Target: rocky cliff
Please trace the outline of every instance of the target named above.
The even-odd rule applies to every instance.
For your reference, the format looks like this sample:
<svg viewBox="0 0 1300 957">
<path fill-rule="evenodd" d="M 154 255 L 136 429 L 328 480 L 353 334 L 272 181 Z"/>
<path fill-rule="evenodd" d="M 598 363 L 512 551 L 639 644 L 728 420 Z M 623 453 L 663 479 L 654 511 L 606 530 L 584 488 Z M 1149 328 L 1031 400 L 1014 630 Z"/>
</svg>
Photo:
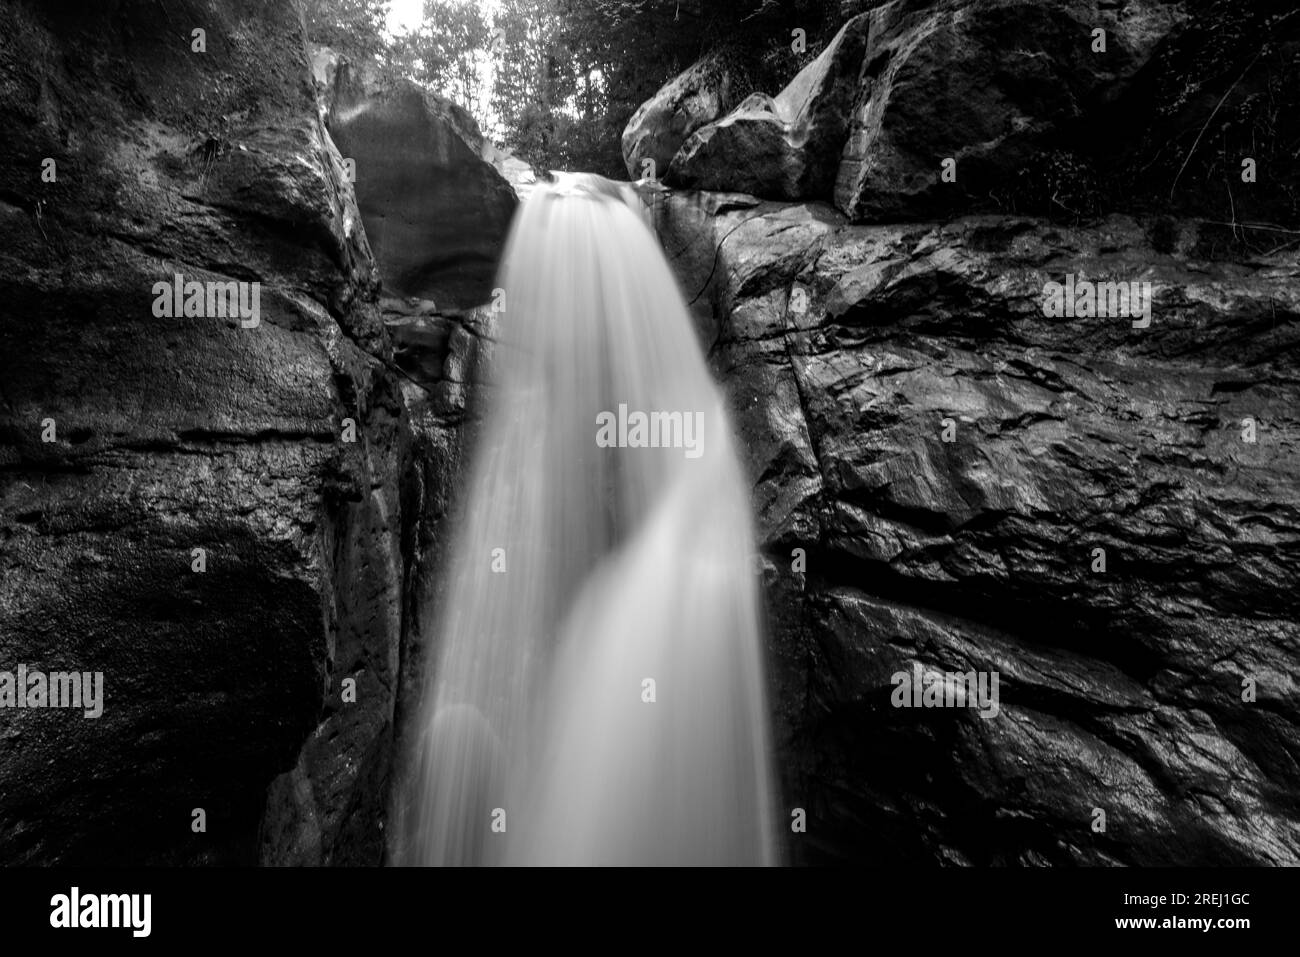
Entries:
<svg viewBox="0 0 1300 957">
<path fill-rule="evenodd" d="M 1295 82 L 1300 56 L 1294 5 L 1284 0 L 1136 0 L 1100 4 L 1073 0 L 890 0 L 848 20 L 833 43 L 784 90 L 751 97 L 724 114 L 718 106 L 724 85 L 716 70 L 695 67 L 672 81 L 634 116 L 623 139 L 631 177 L 646 176 L 641 161 L 653 152 L 658 174 L 669 187 L 748 192 L 769 199 L 825 200 L 856 222 L 948 217 L 971 212 L 1019 212 L 1077 221 L 1122 208 L 1200 217 L 1266 244 L 1269 229 L 1300 227 Z M 1250 189 L 1240 176 L 1247 159 L 1251 168 Z"/>
<path fill-rule="evenodd" d="M 1300 633 L 1297 603 L 1300 442 L 1295 367 L 1300 267 L 1284 256 L 1226 265 L 1205 258 L 1190 223 L 1168 249 L 1150 226 L 1120 215 L 1086 227 L 1062 227 L 1019 217 L 972 217 L 946 222 L 854 227 L 827 205 L 766 203 L 738 195 L 676 194 L 661 211 L 661 225 L 698 305 L 713 364 L 730 391 L 755 482 L 788 805 L 808 810 L 808 833 L 790 837 L 796 860 L 1000 864 L 1239 864 L 1300 862 L 1300 825 L 1294 804 Z M 1072 273 L 1096 279 L 1137 276 L 1153 288 L 1149 328 L 1124 317 L 1048 318 L 1042 311 L 1043 287 Z M 1000 713 L 987 720 L 974 710 L 907 710 L 891 707 L 892 677 L 919 664 L 932 671 L 1000 673 Z M 1096 809 L 1106 812 L 1104 833 L 1093 831 Z"/>
<path fill-rule="evenodd" d="M 845 28 L 866 32 L 860 54 L 841 42 L 809 70 L 848 54 L 858 66 L 855 114 L 836 151 L 837 175 L 791 203 L 789 169 L 817 165 L 806 156 L 749 166 L 709 157 L 707 125 L 685 138 L 665 181 L 710 183 L 714 191 L 669 190 L 656 216 L 717 374 L 729 389 L 749 455 L 763 549 L 787 806 L 808 811 L 807 833 L 788 835 L 792 857 L 803 862 L 1010 864 L 1300 864 L 1300 810 L 1295 806 L 1300 628 L 1294 585 L 1300 573 L 1300 429 L 1296 364 L 1300 294 L 1293 162 L 1300 131 L 1261 91 L 1294 84 L 1300 15 L 1281 6 L 1138 2 L 1119 5 L 899 2 L 875 7 Z M 895 675 L 923 672 L 999 674 L 1001 710 L 895 708 Z M 754 119 L 738 108 L 711 136 L 747 123 L 794 151 L 802 140 L 794 112 Z M 1148 295 L 1146 312 L 1095 299 L 1103 282 Z M 840 99 L 836 85 L 810 75 L 799 82 Z M 1107 54 L 1089 52 L 1094 27 L 1108 34 Z"/>
<path fill-rule="evenodd" d="M 386 321 L 379 306 L 380 281 L 347 169 L 320 115 L 298 6 L 289 0 L 41 5 L 5 0 L 0 9 L 0 216 L 6 241 L 0 253 L 0 666 L 104 673 L 103 716 L 51 710 L 0 710 L 0 861 L 7 863 L 380 863 L 399 684 L 453 471 L 477 312 L 399 303 Z M 490 244 L 514 201 L 500 177 L 461 141 L 463 176 L 495 183 L 496 233 L 466 229 L 459 242 Z M 190 309 L 186 283 L 232 283 L 257 313 L 214 312 L 201 294 Z M 156 292 L 157 283 L 186 292 L 184 309 Z M 470 283 L 451 283 L 462 298 L 484 282 L 482 264 Z"/>
<path fill-rule="evenodd" d="M 707 64 L 667 88 L 628 128 L 629 163 L 652 157 L 665 180 L 655 217 L 714 367 L 732 399 L 754 485 L 786 811 L 806 810 L 808 831 L 786 835 L 795 862 L 1030 864 L 1300 863 L 1297 577 L 1298 476 L 1296 78 L 1299 16 L 1286 2 L 900 0 L 872 4 L 789 89 L 731 105 L 725 77 Z M 0 0 L 0 533 L 0 667 L 104 673 L 103 716 L 37 708 L 0 710 L 0 862 L 380 864 L 394 760 L 423 663 L 416 636 L 437 589 L 439 556 L 473 409 L 474 363 L 490 331 L 490 269 L 526 170 L 493 151 L 456 107 L 403 86 L 379 87 L 308 47 L 291 0 L 48 5 Z M 894 677 L 915 668 L 1000 675 L 998 713 L 893 708 Z M 187 281 L 259 292 L 257 315 L 188 306 Z"/>
</svg>

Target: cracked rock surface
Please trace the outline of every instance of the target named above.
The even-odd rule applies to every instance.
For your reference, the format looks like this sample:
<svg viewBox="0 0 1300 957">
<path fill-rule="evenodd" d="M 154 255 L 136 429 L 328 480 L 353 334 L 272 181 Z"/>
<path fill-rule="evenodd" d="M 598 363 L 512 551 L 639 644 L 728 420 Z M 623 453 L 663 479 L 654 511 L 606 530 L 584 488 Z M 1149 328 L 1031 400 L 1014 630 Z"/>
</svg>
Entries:
<svg viewBox="0 0 1300 957">
<path fill-rule="evenodd" d="M 674 193 L 660 210 L 659 225 L 716 370 L 730 391 L 754 484 L 770 622 L 785 804 L 808 810 L 808 834 L 789 842 L 793 859 L 806 862 L 1025 864 L 1300 864 L 1297 745 L 1300 627 L 1295 584 L 1300 578 L 1300 381 L 1295 373 L 1300 267 L 1283 255 L 1226 264 L 1207 257 L 1195 224 L 1181 224 L 1172 243 L 1153 224 L 1117 216 L 1077 229 L 1020 217 L 970 217 L 947 223 L 854 226 L 825 204 L 782 204 L 734 194 Z M 1151 325 L 1141 329 L 1125 318 L 1048 318 L 1042 311 L 1044 285 L 1067 275 L 1151 282 Z M 891 676 L 916 664 L 939 672 L 998 671 L 1001 711 L 987 720 L 972 708 L 916 710 L 891 707 Z M 1096 808 L 1106 812 L 1105 832 L 1093 830 Z"/>
<path fill-rule="evenodd" d="M 244 0 L 38 5 L 0 1 L 0 357 L 0 669 L 103 671 L 106 702 L 99 719 L 55 709 L 0 710 L 0 862 L 154 864 L 379 863 L 399 676 L 457 457 L 460 392 L 470 358 L 463 340 L 438 345 L 456 360 L 409 362 L 381 313 L 375 262 L 338 152 L 320 118 L 297 4 Z M 153 285 L 187 280 L 259 283 L 260 324 L 244 329 L 237 318 L 155 316 Z M 193 27 L 206 30 L 206 54 L 191 49 Z M 43 159 L 55 160 L 55 181 L 42 181 Z M 355 704 L 342 700 L 345 680 L 355 684 Z M 207 831 L 191 828 L 201 807 Z"/>
</svg>

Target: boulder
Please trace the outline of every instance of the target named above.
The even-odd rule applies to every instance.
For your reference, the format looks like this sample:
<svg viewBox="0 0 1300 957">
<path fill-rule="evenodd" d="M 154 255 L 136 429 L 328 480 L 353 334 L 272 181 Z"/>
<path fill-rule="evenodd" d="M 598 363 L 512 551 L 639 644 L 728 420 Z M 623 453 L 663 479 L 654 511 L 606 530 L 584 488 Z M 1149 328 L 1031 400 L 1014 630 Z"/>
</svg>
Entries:
<svg viewBox="0 0 1300 957">
<path fill-rule="evenodd" d="M 622 135 L 622 154 L 630 179 L 652 178 L 662 177 L 684 141 L 700 127 L 717 119 L 733 106 L 736 82 L 722 55 L 716 53 L 705 57 L 671 80 L 633 114 Z"/>
<path fill-rule="evenodd" d="M 1300 112 L 1300 87 L 1291 82 L 1300 50 L 1300 12 L 1284 0 L 1244 5 L 1225 0 L 1142 0 L 1098 6 L 1078 0 L 890 0 L 854 17 L 828 49 L 775 98 L 755 93 L 730 113 L 695 130 L 678 149 L 664 179 L 669 185 L 777 199 L 826 199 L 855 222 L 891 222 L 991 212 L 1037 215 L 1068 223 L 1086 222 L 1114 209 L 1173 213 L 1220 226 L 1220 244 L 1244 255 L 1285 245 L 1300 224 L 1300 169 L 1291 160 L 1300 148 L 1300 127 L 1289 119 Z M 662 127 L 666 144 L 677 140 L 655 98 L 639 116 L 636 135 L 649 143 Z"/>
<path fill-rule="evenodd" d="M 1187 18 L 1182 4 L 1145 0 L 1112 7 L 1072 0 L 937 0 L 895 0 L 870 11 L 864 72 L 834 187 L 834 203 L 854 221 L 882 221 L 957 213 L 988 201 L 991 191 L 1011 192 L 1015 177 L 1048 148 L 1089 142 L 1089 133 L 1104 139 L 1109 133 L 1100 117 L 1151 58 L 1158 45 Z M 944 160 L 955 162 L 955 180 L 946 183 L 942 178 Z M 1104 31 L 1105 52 L 1100 51 L 1096 30 Z"/>
<path fill-rule="evenodd" d="M 865 14 L 849 20 L 824 51 L 775 98 L 760 94 L 751 95 L 725 117 L 696 129 L 678 150 L 663 180 L 669 185 L 695 189 L 743 192 L 766 198 L 789 199 L 829 199 L 834 185 L 840 149 L 845 140 L 849 118 L 858 90 L 869 19 Z"/>
<path fill-rule="evenodd" d="M 526 184 L 529 176 L 519 162 L 485 140 L 468 111 L 406 79 L 383 80 L 371 66 L 353 64 L 328 50 L 318 50 L 313 67 L 329 132 L 343 157 L 355 164 L 355 193 L 387 295 L 431 300 L 450 309 L 467 309 L 490 300 L 497 263 L 518 199 L 504 172 Z"/>
</svg>

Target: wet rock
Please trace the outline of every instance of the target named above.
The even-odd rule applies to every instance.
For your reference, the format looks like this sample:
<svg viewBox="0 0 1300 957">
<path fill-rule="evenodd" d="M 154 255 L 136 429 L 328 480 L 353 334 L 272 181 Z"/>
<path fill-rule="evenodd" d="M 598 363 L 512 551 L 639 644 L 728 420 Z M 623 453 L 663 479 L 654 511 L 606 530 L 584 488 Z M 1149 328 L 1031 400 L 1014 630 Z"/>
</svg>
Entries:
<svg viewBox="0 0 1300 957">
<path fill-rule="evenodd" d="M 722 56 L 714 54 L 704 58 L 671 80 L 633 114 L 622 135 L 622 153 L 629 177 L 634 180 L 650 177 L 662 177 L 685 140 L 700 127 L 712 122 L 733 106 L 735 81 Z"/>
<path fill-rule="evenodd" d="M 1198 226 L 1116 217 L 1073 229 L 1025 217 L 971 217 L 950 222 L 854 227 L 820 205 L 729 207 L 678 193 L 660 211 L 665 235 L 707 235 L 718 251 L 705 299 L 713 313 L 711 358 L 731 397 L 752 477 L 763 546 L 786 804 L 809 810 L 808 836 L 790 838 L 795 860 L 993 864 L 1294 864 L 1300 861 L 1300 822 L 1292 806 L 1300 629 L 1294 593 L 1300 440 L 1292 362 L 1300 313 L 1300 272 L 1282 255 L 1224 263 Z M 912 710 L 891 706 L 892 676 L 917 664 L 943 672 L 999 672 L 1000 712 L 987 720 L 972 709 Z M 1151 283 L 1150 325 L 1139 316 L 1048 317 L 1044 289 L 1068 276 Z M 1094 831 L 1095 809 L 1106 811 L 1106 831 Z"/>
<path fill-rule="evenodd" d="M 838 157 L 856 96 L 867 34 L 868 16 L 862 15 L 848 22 L 822 53 L 774 98 L 760 93 L 747 97 L 733 112 L 694 131 L 675 154 L 664 180 L 669 185 L 695 189 L 737 191 L 775 199 L 829 199 L 835 179 Z M 649 124 L 656 118 L 653 112 L 642 120 Z"/>
<path fill-rule="evenodd" d="M 990 192 L 1000 192 L 1013 202 L 1017 175 L 1041 163 L 1041 152 L 1112 133 L 1104 119 L 1119 94 L 1185 16 L 1182 3 L 1136 2 L 1113 8 L 1069 0 L 1044 3 L 1000 0 L 896 0 L 870 12 L 864 70 L 834 189 L 834 204 L 855 221 L 882 221 L 957 213 L 988 202 Z M 944 160 L 954 161 L 952 182 L 943 181 Z M 1104 31 L 1105 52 L 1100 52 L 1096 30 Z"/>
<path fill-rule="evenodd" d="M 425 451 L 436 456 L 456 427 L 426 413 L 427 395 L 402 375 L 381 313 L 374 261 L 340 157 L 318 117 L 299 14 L 290 3 L 178 1 L 166 9 L 144 2 L 69 9 L 0 2 L 0 133 L 0 214 L 6 242 L 0 252 L 0 671 L 18 665 L 103 672 L 106 701 L 99 719 L 55 709 L 0 709 L 0 859 L 13 864 L 379 863 L 397 689 L 424 551 L 436 543 L 437 511 L 452 459 L 411 465 Z M 260 315 L 247 327 L 238 316 L 159 316 L 153 286 L 176 277 L 259 285 Z M 207 53 L 191 49 L 190 24 L 204 28 Z M 206 812 L 206 832 L 192 830 L 196 808 Z M 54 179 L 42 179 L 45 157 L 54 160 Z"/>
<path fill-rule="evenodd" d="M 774 98 L 754 93 L 728 114 L 698 127 L 677 150 L 664 180 L 669 185 L 777 199 L 830 200 L 855 223 L 923 220 L 985 212 L 1020 213 L 1077 225 L 1116 209 L 1193 217 L 1215 226 L 1220 255 L 1248 256 L 1287 245 L 1300 224 L 1300 187 L 1294 156 L 1300 144 L 1294 76 L 1300 65 L 1300 12 L 1283 0 L 1244 5 L 1227 0 L 1143 0 L 1099 6 L 1079 0 L 891 0 L 851 19 L 829 49 Z M 627 135 L 670 149 L 681 123 L 664 110 L 676 81 L 645 105 Z"/>
</svg>

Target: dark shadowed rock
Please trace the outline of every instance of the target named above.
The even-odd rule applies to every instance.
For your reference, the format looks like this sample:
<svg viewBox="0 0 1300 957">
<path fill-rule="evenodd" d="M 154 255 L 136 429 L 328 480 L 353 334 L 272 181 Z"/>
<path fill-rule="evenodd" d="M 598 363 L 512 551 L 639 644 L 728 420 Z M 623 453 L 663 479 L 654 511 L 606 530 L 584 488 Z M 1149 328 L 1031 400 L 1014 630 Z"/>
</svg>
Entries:
<svg viewBox="0 0 1300 957">
<path fill-rule="evenodd" d="M 663 180 L 670 185 L 699 189 L 747 192 L 761 197 L 791 199 L 829 199 L 834 184 L 840 147 L 844 143 L 849 117 L 858 92 L 868 20 L 864 14 L 848 22 L 817 59 L 810 63 L 775 99 L 760 93 L 749 96 L 731 113 L 694 131 L 677 152 Z"/>
<path fill-rule="evenodd" d="M 339 156 L 318 117 L 299 14 L 294 3 L 177 1 L 163 13 L 154 3 L 57 6 L 0 2 L 0 137 L 0 218 L 6 241 L 0 252 L 0 668 L 103 671 L 106 700 L 97 720 L 64 710 L 0 709 L 0 860 L 10 863 L 379 863 L 399 675 L 408 628 L 417 626 L 422 556 L 434 548 L 457 425 L 455 409 L 431 412 L 433 397 L 403 373 L 378 308 L 375 266 Z M 260 323 L 245 329 L 235 316 L 157 317 L 153 285 L 186 279 L 260 283 Z M 190 26 L 206 30 L 207 53 L 191 51 Z M 206 811 L 206 833 L 190 829 L 196 807 Z M 45 157 L 55 160 L 56 181 L 41 180 Z M 344 680 L 355 682 L 355 704 L 343 699 Z"/>
<path fill-rule="evenodd" d="M 1274 1 L 1106 4 L 898 0 L 874 11 L 775 101 L 758 100 L 701 136 L 682 167 L 731 192 L 659 194 L 656 221 L 710 357 L 732 401 L 754 485 L 787 804 L 809 810 L 809 832 L 789 837 L 795 860 L 1020 864 L 1300 864 L 1296 727 L 1300 656 L 1300 444 L 1295 367 L 1300 278 L 1295 262 L 1295 12 Z M 0 582 L 0 667 L 104 672 L 104 713 L 0 708 L 0 861 L 11 863 L 379 864 L 384 858 L 388 792 L 429 651 L 421 644 L 473 412 L 475 367 L 493 335 L 487 294 L 515 197 L 533 174 L 486 145 L 465 111 L 411 87 L 376 88 L 317 54 L 318 102 L 295 3 L 247 0 L 45 5 L 0 3 Z M 947 672 L 998 671 L 1000 713 L 892 708 L 892 676 L 917 664 Z M 1068 277 L 1151 283 L 1152 318 L 1044 316 L 1044 286 Z M 260 284 L 260 319 L 155 316 L 154 283 L 186 278 Z M 987 201 L 1064 208 L 1104 185 L 1136 208 L 1166 197 L 1172 216 L 1113 216 L 1070 227 L 1016 214 L 927 219 Z M 708 110 L 684 95 L 662 129 L 643 117 L 633 150 L 660 150 Z M 829 195 L 837 168 L 836 203 L 785 204 L 749 196 Z M 357 165 L 360 211 L 325 119 Z M 1254 192 L 1239 177 L 1245 143 L 1261 162 Z M 943 156 L 958 158 L 958 183 L 937 183 Z M 1109 31 L 1105 59 L 1089 49 L 1095 26 Z M 190 24 L 206 30 L 207 54 L 190 50 Z M 206 810 L 207 833 L 191 831 L 193 809 Z M 373 241 L 390 298 L 380 302 Z"/>
<path fill-rule="evenodd" d="M 1286 0 L 1241 4 L 1231 0 L 1143 0 L 1098 6 L 1082 0 L 892 0 L 852 20 L 830 48 L 775 99 L 755 93 L 729 114 L 697 129 L 680 147 L 664 180 L 669 185 L 782 199 L 827 198 L 855 222 L 887 222 L 991 212 L 1031 214 L 1078 224 L 1115 209 L 1189 216 L 1219 227 L 1218 245 L 1248 256 L 1286 244 L 1300 223 L 1300 167 L 1292 161 L 1300 147 L 1300 86 L 1293 83 L 1300 57 L 1300 12 Z M 646 141 L 676 142 L 676 128 L 654 98 L 638 116 L 636 135 Z"/>
<path fill-rule="evenodd" d="M 1020 170 L 1087 119 L 1090 132 L 1106 136 L 1105 124 L 1091 125 L 1149 59 L 1157 45 L 1184 18 L 1183 4 L 1140 1 L 1112 8 L 1074 0 L 1027 2 L 1023 0 L 896 0 L 870 12 L 864 72 L 834 190 L 835 204 L 855 221 L 875 221 L 956 212 L 987 201 L 992 190 L 1008 190 Z M 956 182 L 940 181 L 945 158 L 956 161 Z M 1094 30 L 1105 30 L 1105 52 L 1094 52 Z"/>
<path fill-rule="evenodd" d="M 527 181 L 526 165 L 487 144 L 467 110 L 406 80 L 382 82 L 371 71 L 318 49 L 314 66 L 329 130 L 342 156 L 356 163 L 356 196 L 387 294 L 431 300 L 450 309 L 468 308 L 489 301 L 498 257 L 518 199 L 503 172 Z"/>
<path fill-rule="evenodd" d="M 1216 0 L 1198 4 L 1192 19 L 1157 50 L 1150 63 L 1126 89 L 1103 135 L 1094 138 L 1100 175 L 1113 181 L 1119 201 L 1197 217 L 1219 226 L 1218 245 L 1258 252 L 1291 243 L 1300 227 L 1300 85 L 1300 8 L 1290 0 L 1259 0 L 1250 4 Z"/>
<path fill-rule="evenodd" d="M 1165 228 L 1116 217 L 1090 228 L 1063 228 L 1024 218 L 976 217 L 944 225 L 850 226 L 820 206 L 720 207 L 706 229 L 701 199 L 678 193 L 660 213 L 667 237 L 678 220 L 718 250 L 702 294 L 714 310 L 712 359 L 732 398 L 749 461 L 764 551 L 787 804 L 809 809 L 808 839 L 792 838 L 797 860 L 998 864 L 1297 864 L 1300 856 L 1294 733 L 1300 648 L 1297 602 L 1300 438 L 1293 360 L 1300 317 L 1300 270 L 1280 256 L 1239 264 L 1216 262 L 1194 223 Z M 972 710 L 892 708 L 892 676 L 918 663 L 941 672 L 1000 672 L 1000 713 L 987 721 Z M 1067 275 L 1152 283 L 1150 326 L 1134 329 L 1132 318 L 1049 318 L 1043 313 L 1044 285 Z M 1107 812 L 1106 832 L 1092 831 L 1096 807 Z M 684 286 L 700 286 L 699 267 L 682 272 Z"/>
</svg>

